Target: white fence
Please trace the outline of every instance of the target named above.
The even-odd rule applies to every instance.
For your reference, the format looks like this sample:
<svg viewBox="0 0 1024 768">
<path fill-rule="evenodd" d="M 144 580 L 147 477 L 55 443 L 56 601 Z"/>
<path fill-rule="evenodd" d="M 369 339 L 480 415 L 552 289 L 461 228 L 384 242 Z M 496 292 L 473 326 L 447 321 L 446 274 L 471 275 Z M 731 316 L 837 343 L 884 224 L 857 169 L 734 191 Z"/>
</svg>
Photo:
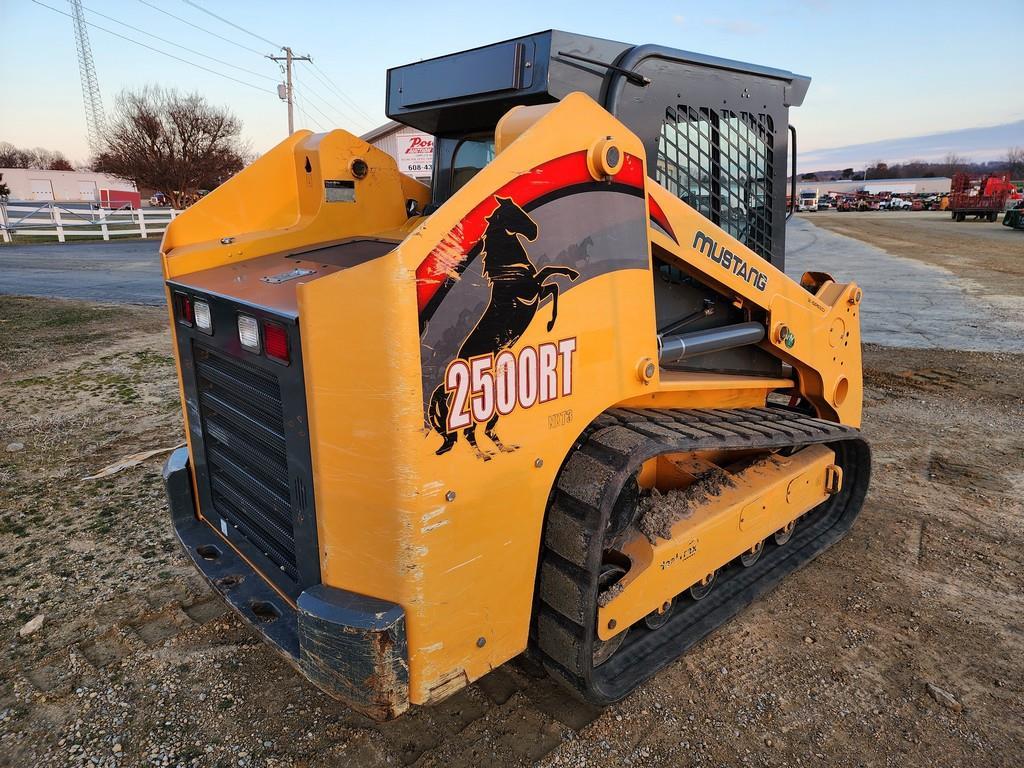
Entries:
<svg viewBox="0 0 1024 768">
<path fill-rule="evenodd" d="M 130 208 L 112 209 L 98 208 L 85 204 L 64 203 L 60 204 L 50 201 L 38 203 L 20 202 L 0 203 L 0 238 L 5 242 L 12 242 L 13 236 L 24 237 L 56 237 L 58 241 L 64 243 L 70 237 L 89 237 L 109 240 L 113 237 L 135 237 L 146 238 L 163 233 L 168 225 L 180 212 L 172 208 L 150 208 L 134 210 Z"/>
</svg>

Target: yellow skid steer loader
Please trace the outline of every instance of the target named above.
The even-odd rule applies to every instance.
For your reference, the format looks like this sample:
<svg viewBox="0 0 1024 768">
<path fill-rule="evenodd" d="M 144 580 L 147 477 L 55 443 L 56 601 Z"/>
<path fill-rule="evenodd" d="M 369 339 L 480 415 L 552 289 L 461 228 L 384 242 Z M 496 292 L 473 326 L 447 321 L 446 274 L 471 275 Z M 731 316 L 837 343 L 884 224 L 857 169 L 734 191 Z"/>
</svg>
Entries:
<svg viewBox="0 0 1024 768">
<path fill-rule="evenodd" d="M 653 45 L 634 46 L 550 30 L 388 71 L 387 115 L 436 137 L 430 187 L 400 173 L 392 156 L 345 131 L 297 132 L 179 216 L 167 229 L 161 249 L 189 444 L 170 458 L 164 473 L 175 530 L 191 560 L 229 604 L 317 686 L 377 719 L 393 718 L 413 705 L 435 703 L 526 650 L 578 696 L 600 705 L 614 702 L 845 534 L 862 505 L 870 474 L 870 450 L 861 435 L 860 289 L 813 272 L 797 283 L 783 274 L 791 106 L 800 105 L 810 80 L 792 73 Z"/>
</svg>

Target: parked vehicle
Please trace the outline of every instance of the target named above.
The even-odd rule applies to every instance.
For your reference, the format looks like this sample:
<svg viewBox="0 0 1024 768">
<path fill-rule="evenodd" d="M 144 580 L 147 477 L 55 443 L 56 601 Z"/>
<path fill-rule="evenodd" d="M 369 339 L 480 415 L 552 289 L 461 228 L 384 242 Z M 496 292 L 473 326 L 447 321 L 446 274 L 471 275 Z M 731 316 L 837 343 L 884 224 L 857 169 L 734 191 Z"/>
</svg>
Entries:
<svg viewBox="0 0 1024 768">
<path fill-rule="evenodd" d="M 996 222 L 999 213 L 1005 209 L 1007 201 L 1015 189 L 1006 175 L 987 175 L 979 180 L 972 180 L 968 174 L 958 172 L 952 178 L 949 208 L 953 221 L 963 222 L 968 215 L 991 222 Z"/>
<path fill-rule="evenodd" d="M 784 173 L 765 174 L 756 227 L 739 237 L 727 231 L 728 187 L 743 188 L 754 166 L 719 162 L 734 147 L 747 159 L 769 147 L 776 169 L 787 160 L 789 107 L 800 105 L 810 80 L 781 70 L 727 61 L 674 50 L 549 31 L 389 69 L 385 114 L 416 130 L 440 132 L 431 187 L 401 173 L 393 157 L 344 130 L 296 132 L 173 220 L 160 247 L 188 445 L 173 452 L 163 472 L 174 530 L 194 568 L 258 635 L 319 687 L 369 718 L 393 719 L 416 705 L 434 705 L 523 652 L 581 699 L 599 707 L 618 701 L 780 582 L 796 595 L 808 578 L 785 579 L 847 534 L 869 490 L 870 449 L 859 431 L 863 390 L 860 325 L 862 289 L 812 270 L 797 282 L 785 274 Z M 685 158 L 665 187 L 654 148 L 669 104 L 674 116 L 679 92 L 702 114 L 724 115 L 712 158 L 680 129 Z M 678 196 L 708 178 L 716 185 L 710 208 L 700 212 Z M 267 699 L 296 684 L 280 663 L 260 686 Z M 859 555 L 852 546 L 828 557 L 854 573 Z M 658 61 L 653 81 L 630 69 L 644 59 Z M 417 717 L 444 719 L 456 701 Z M 651 523 L 650 497 L 663 515 Z M 326 703 L 307 686 L 302 695 Z"/>
<path fill-rule="evenodd" d="M 815 212 L 818 210 L 818 194 L 817 190 L 806 190 L 799 193 L 798 204 L 798 211 Z"/>
<path fill-rule="evenodd" d="M 1020 201 L 1012 208 L 1004 213 L 1002 224 L 1013 229 L 1024 230 L 1024 201 Z"/>
</svg>

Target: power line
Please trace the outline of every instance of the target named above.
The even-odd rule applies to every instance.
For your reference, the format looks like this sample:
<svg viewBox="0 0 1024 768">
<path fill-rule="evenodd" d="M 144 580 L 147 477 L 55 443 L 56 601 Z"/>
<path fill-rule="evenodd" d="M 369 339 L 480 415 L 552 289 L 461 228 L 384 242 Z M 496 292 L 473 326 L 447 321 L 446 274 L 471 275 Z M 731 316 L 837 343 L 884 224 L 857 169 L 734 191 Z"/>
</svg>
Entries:
<svg viewBox="0 0 1024 768">
<path fill-rule="evenodd" d="M 375 124 L 374 118 L 370 117 L 364 110 L 339 87 L 329 77 L 316 63 L 311 61 L 314 70 L 313 74 L 330 90 L 332 91 L 346 103 L 371 126 Z M 217 14 L 204 7 L 195 0 L 183 0 L 181 1 L 256 39 L 283 50 L 285 46 L 280 45 Z M 147 0 L 139 0 L 148 4 Z"/>
<path fill-rule="evenodd" d="M 138 41 L 102 26 L 85 20 L 86 25 L 100 30 L 131 43 L 210 73 L 260 91 L 265 93 L 269 93 L 276 96 L 276 92 L 209 68 Z M 31 0 L 36 4 L 65 16 L 71 17 L 72 15 L 37 0 Z"/>
<path fill-rule="evenodd" d="M 137 1 L 165 15 L 175 19 L 189 26 L 206 33 L 223 41 L 229 43 L 249 52 L 254 53 L 262 57 L 265 53 L 240 43 L 235 40 L 221 35 L 174 14 L 146 0 L 139 0 Z"/>
<path fill-rule="evenodd" d="M 374 119 L 362 110 L 348 95 L 343 92 L 315 62 L 311 62 L 314 70 L 314 74 L 330 89 L 349 104 L 355 111 L 372 124 L 371 125 L 375 124 Z"/>
<path fill-rule="evenodd" d="M 295 96 L 300 98 L 296 101 L 296 105 L 305 122 L 309 125 L 314 125 L 321 131 L 327 130 L 315 118 L 310 116 L 308 112 L 303 107 L 303 105 L 306 101 L 304 94 L 300 93 L 297 83 L 293 81 L 293 86 L 295 90 Z"/>
<path fill-rule="evenodd" d="M 351 117 L 344 111 L 340 109 L 325 98 L 307 83 L 303 87 L 307 93 L 314 95 L 325 107 L 341 117 L 340 121 L 332 117 L 332 122 L 337 123 L 354 122 Z"/>
<path fill-rule="evenodd" d="M 193 0 L 184 0 L 182 1 L 213 17 L 241 31 L 274 47 L 279 49 L 283 47 L 257 34 L 252 32 L 229 20 L 214 13 Z"/>
<path fill-rule="evenodd" d="M 211 56 L 176 43 L 167 39 L 151 33 L 145 30 L 104 14 L 93 9 L 86 7 L 85 9 L 92 14 L 109 20 L 162 42 L 193 54 L 257 77 L 277 82 L 277 78 L 232 64 L 231 63 Z"/>
<path fill-rule="evenodd" d="M 321 115 L 327 122 L 329 126 L 337 121 L 333 120 L 317 107 L 316 104 L 310 101 L 303 96 L 303 100 L 307 106 L 311 108 Z M 323 126 L 320 126 L 322 131 L 324 130 Z"/>
<path fill-rule="evenodd" d="M 323 127 L 320 122 L 310 115 L 304 108 L 307 102 L 305 91 L 300 94 L 298 86 L 298 81 L 296 77 L 293 81 L 294 92 L 295 96 L 300 96 L 300 101 L 297 103 L 300 113 L 304 115 L 304 119 L 311 124 L 315 124 L 318 129 L 322 131 L 328 130 Z"/>
</svg>

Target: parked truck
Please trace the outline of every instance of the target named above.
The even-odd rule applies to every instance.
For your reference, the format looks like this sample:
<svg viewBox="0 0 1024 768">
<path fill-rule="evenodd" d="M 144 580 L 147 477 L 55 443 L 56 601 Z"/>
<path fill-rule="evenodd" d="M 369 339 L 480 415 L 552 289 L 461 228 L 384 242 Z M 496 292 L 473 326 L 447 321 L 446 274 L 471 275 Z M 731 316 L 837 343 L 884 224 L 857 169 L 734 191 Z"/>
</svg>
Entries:
<svg viewBox="0 0 1024 768">
<path fill-rule="evenodd" d="M 818 191 L 815 189 L 813 190 L 804 190 L 799 193 L 798 206 L 798 211 L 814 212 L 818 211 L 819 205 Z"/>
</svg>

